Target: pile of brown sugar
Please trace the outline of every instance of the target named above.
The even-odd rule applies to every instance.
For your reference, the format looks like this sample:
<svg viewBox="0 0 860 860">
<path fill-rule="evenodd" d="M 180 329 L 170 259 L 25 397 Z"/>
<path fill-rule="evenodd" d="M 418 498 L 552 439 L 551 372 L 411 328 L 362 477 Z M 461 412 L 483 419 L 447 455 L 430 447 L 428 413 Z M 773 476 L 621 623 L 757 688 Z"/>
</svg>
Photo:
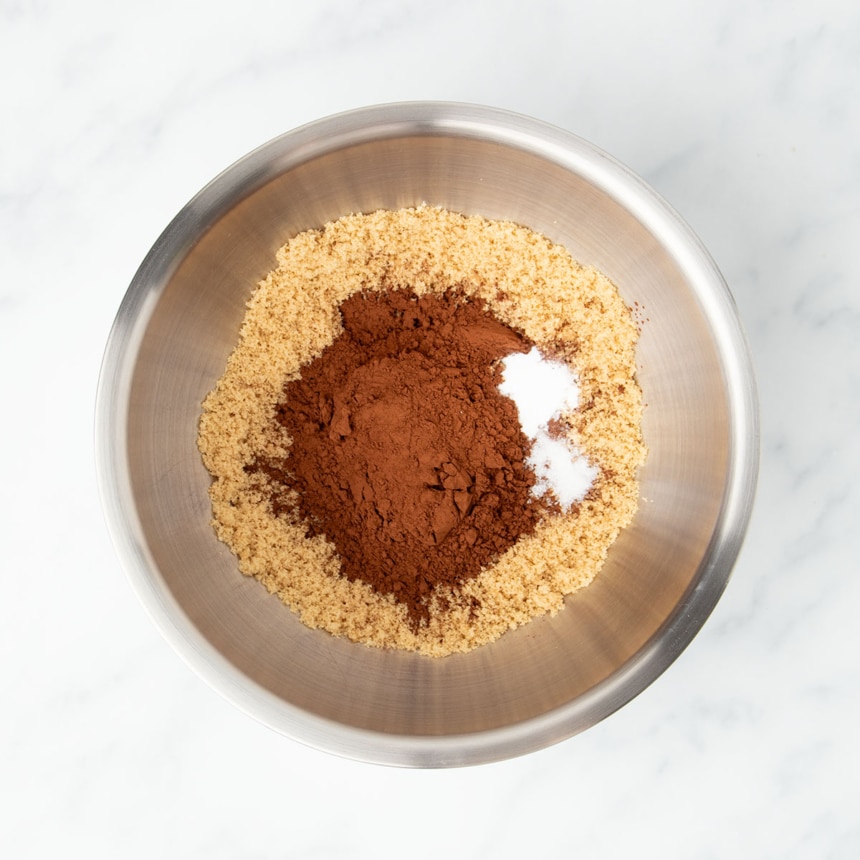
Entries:
<svg viewBox="0 0 860 860">
<path fill-rule="evenodd" d="M 428 207 L 350 216 L 295 237 L 278 252 L 278 266 L 260 285 L 250 301 L 237 346 L 222 377 L 204 403 L 198 446 L 214 479 L 210 492 L 216 531 L 237 555 L 241 571 L 259 578 L 309 625 L 371 645 L 409 649 L 436 656 L 472 649 L 537 616 L 561 609 L 565 597 L 592 581 L 617 534 L 634 517 L 638 499 L 636 472 L 645 455 L 640 432 L 641 394 L 635 376 L 636 325 L 616 289 L 603 275 L 574 261 L 565 250 L 526 228 Z M 498 393 L 499 359 L 535 345 L 578 373 L 581 408 L 564 415 L 556 426 L 600 471 L 586 498 L 566 512 L 533 494 L 534 476 L 525 464 L 530 445 L 520 428 L 515 404 Z"/>
</svg>

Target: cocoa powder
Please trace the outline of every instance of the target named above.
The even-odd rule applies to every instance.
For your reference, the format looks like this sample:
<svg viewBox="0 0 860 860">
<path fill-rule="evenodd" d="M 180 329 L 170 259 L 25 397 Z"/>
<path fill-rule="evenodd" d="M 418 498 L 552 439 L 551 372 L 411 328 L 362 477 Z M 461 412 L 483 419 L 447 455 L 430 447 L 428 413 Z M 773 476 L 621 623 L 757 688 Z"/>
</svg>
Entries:
<svg viewBox="0 0 860 860">
<path fill-rule="evenodd" d="M 427 620 L 430 598 L 439 584 L 456 588 L 499 557 L 523 535 L 531 533 L 548 504 L 531 495 L 535 476 L 525 464 L 531 441 L 522 433 L 515 403 L 499 393 L 500 357 L 529 350 L 532 341 L 494 317 L 479 298 L 466 300 L 460 291 L 418 296 L 406 289 L 355 293 L 340 305 L 344 332 L 284 388 L 284 396 L 275 411 L 276 419 L 292 440 L 287 459 L 257 459 L 245 469 L 262 477 L 275 515 L 299 509 L 310 538 L 323 533 L 338 549 L 343 574 L 405 604 L 413 625 Z"/>
</svg>

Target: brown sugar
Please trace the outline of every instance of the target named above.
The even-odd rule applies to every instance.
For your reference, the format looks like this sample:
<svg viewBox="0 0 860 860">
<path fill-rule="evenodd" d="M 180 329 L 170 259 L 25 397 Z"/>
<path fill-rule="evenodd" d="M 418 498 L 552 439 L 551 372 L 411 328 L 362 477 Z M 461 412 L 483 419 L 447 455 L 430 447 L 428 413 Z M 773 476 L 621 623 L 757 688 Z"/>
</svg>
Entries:
<svg viewBox="0 0 860 860">
<path fill-rule="evenodd" d="M 566 596 L 588 584 L 598 572 L 616 535 L 634 516 L 638 499 L 637 469 L 645 455 L 640 433 L 641 395 L 635 376 L 636 324 L 613 284 L 596 270 L 581 266 L 562 248 L 522 226 L 422 207 L 349 216 L 293 238 L 278 252 L 277 266 L 255 291 L 226 371 L 205 401 L 199 436 L 200 451 L 214 480 L 210 490 L 216 533 L 235 551 L 241 572 L 258 578 L 309 624 L 369 645 L 409 649 L 436 656 L 472 649 L 542 614 L 558 612 Z M 566 512 L 538 500 L 531 491 L 534 477 L 524 465 L 529 445 L 520 428 L 514 403 L 498 393 L 498 360 L 535 344 L 578 374 L 582 406 L 554 422 L 553 432 L 565 434 L 599 471 L 586 499 Z"/>
</svg>

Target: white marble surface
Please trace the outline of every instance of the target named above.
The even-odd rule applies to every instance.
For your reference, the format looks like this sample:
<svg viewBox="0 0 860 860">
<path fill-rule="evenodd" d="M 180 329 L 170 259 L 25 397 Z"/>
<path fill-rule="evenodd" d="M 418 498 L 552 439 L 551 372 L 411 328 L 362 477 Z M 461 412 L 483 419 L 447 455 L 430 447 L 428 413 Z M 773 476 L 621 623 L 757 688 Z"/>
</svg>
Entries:
<svg viewBox="0 0 860 860">
<path fill-rule="evenodd" d="M 860 858 L 860 540 L 860 254 L 860 6 L 850 0 L 690 2 L 686 0 L 575 2 L 339 0 L 221 3 L 4 0 L 0 4 L 0 370 L 3 457 L 0 525 L 5 546 L 0 607 L 0 856 L 7 858 L 400 858 L 471 857 Z M 259 143 L 310 119 L 366 103 L 423 98 L 480 102 L 532 114 L 589 138 L 642 174 L 689 220 L 716 258 L 737 297 L 758 370 L 763 424 L 761 482 L 753 523 L 729 588 L 712 617 L 684 655 L 641 696 L 598 727 L 553 748 L 510 762 L 456 771 L 402 771 L 353 763 L 302 747 L 261 727 L 210 691 L 164 643 L 132 595 L 103 527 L 92 462 L 92 412 L 100 357 L 113 315 L 139 262 L 168 220 L 213 175 Z"/>
</svg>

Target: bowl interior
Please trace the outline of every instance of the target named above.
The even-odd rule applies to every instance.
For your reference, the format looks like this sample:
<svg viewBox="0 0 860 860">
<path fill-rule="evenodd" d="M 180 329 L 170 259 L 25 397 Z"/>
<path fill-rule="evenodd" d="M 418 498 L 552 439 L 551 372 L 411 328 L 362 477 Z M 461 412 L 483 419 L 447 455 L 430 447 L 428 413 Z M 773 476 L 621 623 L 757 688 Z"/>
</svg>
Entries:
<svg viewBox="0 0 860 860">
<path fill-rule="evenodd" d="M 497 116 L 476 124 L 472 113 L 468 123 L 400 123 L 385 117 L 302 131 L 269 144 L 223 174 L 178 216 L 140 269 L 118 318 L 105 365 L 103 435 L 111 451 L 116 505 L 137 585 L 160 624 L 199 671 L 235 701 L 269 725 L 313 744 L 359 758 L 414 764 L 464 763 L 525 751 L 574 733 L 610 713 L 655 678 L 697 630 L 722 590 L 740 538 L 726 523 L 726 508 L 737 481 L 738 393 L 732 389 L 736 346 L 724 331 L 732 312 L 726 292 L 689 243 L 663 230 L 673 217 L 624 171 L 576 139 L 520 128 L 499 133 Z M 308 629 L 261 585 L 240 575 L 231 552 L 214 537 L 207 494 L 210 480 L 195 445 L 201 402 L 221 373 L 235 343 L 245 304 L 257 281 L 273 267 L 275 250 L 291 235 L 351 212 L 424 204 L 520 222 L 567 246 L 575 257 L 606 272 L 630 305 L 638 301 L 645 319 L 638 351 L 639 376 L 647 404 L 643 428 L 650 455 L 641 473 L 641 505 L 635 520 L 614 545 L 602 574 L 555 618 L 540 619 L 477 651 L 440 660 L 375 650 Z"/>
</svg>

